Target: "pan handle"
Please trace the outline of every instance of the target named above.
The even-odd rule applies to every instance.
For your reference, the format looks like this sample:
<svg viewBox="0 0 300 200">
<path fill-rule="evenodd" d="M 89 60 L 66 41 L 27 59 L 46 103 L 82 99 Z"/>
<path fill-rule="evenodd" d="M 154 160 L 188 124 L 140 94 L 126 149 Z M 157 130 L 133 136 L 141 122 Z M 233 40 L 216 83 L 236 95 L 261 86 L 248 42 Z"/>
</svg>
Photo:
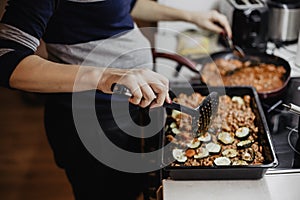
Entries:
<svg viewBox="0 0 300 200">
<path fill-rule="evenodd" d="M 169 59 L 178 63 L 177 67 L 176 68 L 177 74 L 182 68 L 182 66 L 186 66 L 189 70 L 198 74 L 199 74 L 199 69 L 197 67 L 197 63 L 185 57 L 175 54 L 159 52 L 153 51 L 153 55 L 154 59 L 159 58 L 164 58 Z"/>
</svg>

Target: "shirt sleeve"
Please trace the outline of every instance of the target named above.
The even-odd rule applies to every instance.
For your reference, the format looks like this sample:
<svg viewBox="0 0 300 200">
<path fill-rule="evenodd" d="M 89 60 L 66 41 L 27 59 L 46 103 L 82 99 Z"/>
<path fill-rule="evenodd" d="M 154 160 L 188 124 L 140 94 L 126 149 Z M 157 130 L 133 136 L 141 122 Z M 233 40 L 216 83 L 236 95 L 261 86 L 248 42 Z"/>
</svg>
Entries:
<svg viewBox="0 0 300 200">
<path fill-rule="evenodd" d="M 6 8 L 3 16 L 0 22 L 0 86 L 10 87 L 9 82 L 10 77 L 14 70 L 21 60 L 30 55 L 34 54 L 38 47 L 40 43 L 40 39 L 44 33 L 48 22 L 54 11 L 58 0 L 8 0 Z"/>
<path fill-rule="evenodd" d="M 131 5 L 131 10 L 132 10 L 136 3 L 136 0 L 132 0 Z"/>
</svg>

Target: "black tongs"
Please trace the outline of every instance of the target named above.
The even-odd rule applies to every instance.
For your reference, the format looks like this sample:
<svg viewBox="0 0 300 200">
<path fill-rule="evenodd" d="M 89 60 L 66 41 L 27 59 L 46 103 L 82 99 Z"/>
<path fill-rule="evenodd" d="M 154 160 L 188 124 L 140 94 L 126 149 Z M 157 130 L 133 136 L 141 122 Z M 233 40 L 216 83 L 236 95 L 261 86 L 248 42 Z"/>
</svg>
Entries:
<svg viewBox="0 0 300 200">
<path fill-rule="evenodd" d="M 212 120 L 216 114 L 218 109 L 219 101 L 219 96 L 217 92 L 210 92 L 212 93 L 208 94 L 198 107 L 194 108 L 189 107 L 179 104 L 175 102 L 170 103 L 164 102 L 163 107 L 176 110 L 187 114 L 191 116 L 192 118 L 192 123 L 193 133 L 195 137 L 199 135 L 202 131 L 208 129 L 209 126 Z M 126 87 L 122 85 L 115 84 L 113 87 L 113 92 L 117 94 L 122 94 L 131 97 L 132 95 L 131 91 Z"/>
<path fill-rule="evenodd" d="M 226 44 L 226 46 L 232 50 L 234 54 L 240 58 L 244 58 L 245 56 L 245 54 L 241 47 L 240 47 L 237 45 L 233 44 L 233 42 L 231 38 L 230 39 L 227 33 L 223 33 L 222 31 L 221 35 L 223 38 Z"/>
</svg>

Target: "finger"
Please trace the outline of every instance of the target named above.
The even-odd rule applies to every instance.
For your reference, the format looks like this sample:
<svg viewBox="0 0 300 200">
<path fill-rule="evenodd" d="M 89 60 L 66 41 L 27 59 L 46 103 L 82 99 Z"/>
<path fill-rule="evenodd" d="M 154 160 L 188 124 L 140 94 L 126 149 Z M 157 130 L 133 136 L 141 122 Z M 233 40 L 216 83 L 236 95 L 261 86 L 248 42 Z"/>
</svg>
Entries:
<svg viewBox="0 0 300 200">
<path fill-rule="evenodd" d="M 162 106 L 165 100 L 166 102 L 166 99 L 168 103 L 170 102 L 169 97 L 168 90 L 168 86 L 165 85 L 161 83 L 155 83 L 157 84 L 152 84 L 151 86 L 153 90 L 156 94 L 157 97 L 156 98 L 152 103 L 151 106 L 151 108 Z"/>
<path fill-rule="evenodd" d="M 133 104 L 138 105 L 140 104 L 143 97 L 143 95 L 141 90 L 138 86 L 137 88 L 133 90 L 131 88 L 132 93 L 132 97 L 129 98 L 129 102 Z"/>
<path fill-rule="evenodd" d="M 212 28 L 219 33 L 220 33 L 224 30 L 222 29 L 224 28 L 227 34 L 230 38 L 232 37 L 232 33 L 230 25 L 226 16 L 216 11 L 212 11 L 211 14 L 211 18 L 213 22 L 215 22 L 219 23 L 223 28 L 217 27 L 219 26 L 213 25 Z"/>
<path fill-rule="evenodd" d="M 143 97 L 139 105 L 144 108 L 150 105 L 156 97 L 155 93 L 154 92 L 151 87 L 147 84 L 144 84 L 141 88 L 141 92 L 142 90 Z"/>
<path fill-rule="evenodd" d="M 211 22 L 210 22 L 206 24 L 206 28 L 216 33 L 220 33 L 219 34 L 223 32 L 224 32 L 223 28 L 222 28 L 219 26 Z"/>
<path fill-rule="evenodd" d="M 158 106 L 162 105 L 165 100 L 167 103 L 171 103 L 171 99 L 169 95 L 169 79 L 168 79 L 164 76 L 159 76 L 158 79 L 160 80 L 161 84 L 161 86 L 164 88 L 161 88 L 161 91 L 164 91 L 165 95 L 165 98 L 161 100 L 162 99 L 157 98 L 158 102 Z M 157 91 L 156 87 L 151 85 L 151 86 L 157 95 L 159 92 L 159 90 Z"/>
<path fill-rule="evenodd" d="M 232 31 L 228 21 L 226 17 L 222 15 L 221 17 L 220 15 L 219 22 L 224 28 L 229 38 L 230 37 L 231 39 L 232 35 Z"/>
</svg>

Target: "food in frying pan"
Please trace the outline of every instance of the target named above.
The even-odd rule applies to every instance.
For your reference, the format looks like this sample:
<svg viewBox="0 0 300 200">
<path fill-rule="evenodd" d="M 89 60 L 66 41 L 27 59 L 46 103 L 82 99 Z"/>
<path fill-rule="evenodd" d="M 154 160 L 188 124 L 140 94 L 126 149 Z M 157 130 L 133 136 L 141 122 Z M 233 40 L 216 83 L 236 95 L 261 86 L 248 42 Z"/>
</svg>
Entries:
<svg viewBox="0 0 300 200">
<path fill-rule="evenodd" d="M 173 158 L 175 161 L 171 163 L 171 166 L 209 166 L 258 165 L 263 164 L 265 159 L 263 155 L 263 149 L 258 138 L 258 128 L 255 124 L 255 115 L 251 107 L 251 95 L 237 96 L 220 95 L 219 98 L 219 104 L 218 111 L 209 128 L 205 131 L 201 131 L 198 137 L 193 137 L 187 116 L 183 114 L 176 114 L 172 113 L 168 115 L 168 119 L 166 124 L 165 135 L 172 153 Z M 181 94 L 172 101 L 178 101 L 187 105 L 197 105 L 206 97 L 196 92 L 191 95 Z M 174 133 L 174 127 L 178 130 Z"/>
<path fill-rule="evenodd" d="M 258 92 L 267 92 L 272 91 L 278 89 L 282 87 L 284 83 L 283 76 L 286 72 L 285 66 L 277 66 L 273 64 L 261 63 L 249 61 L 242 61 L 235 59 L 229 59 L 219 58 L 213 62 L 207 63 L 203 69 L 202 74 L 203 81 L 208 85 L 213 86 L 223 86 L 221 85 L 230 86 L 251 86 L 255 87 Z"/>
</svg>

